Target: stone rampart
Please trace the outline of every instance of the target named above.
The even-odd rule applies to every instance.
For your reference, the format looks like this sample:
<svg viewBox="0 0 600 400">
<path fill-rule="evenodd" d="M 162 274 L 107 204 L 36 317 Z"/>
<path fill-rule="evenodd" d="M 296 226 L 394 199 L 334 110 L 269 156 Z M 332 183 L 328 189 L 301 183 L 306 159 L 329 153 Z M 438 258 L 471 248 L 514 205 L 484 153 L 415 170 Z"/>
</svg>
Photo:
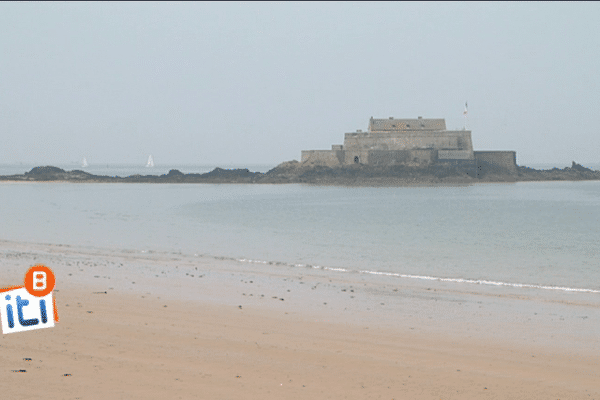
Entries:
<svg viewBox="0 0 600 400">
<path fill-rule="evenodd" d="M 368 164 L 374 166 L 388 166 L 401 165 L 419 167 L 426 167 L 433 164 L 435 161 L 435 150 L 370 150 L 368 153 Z"/>
<path fill-rule="evenodd" d="M 396 119 L 392 118 L 386 119 L 375 119 L 371 118 L 369 125 L 369 131 L 395 131 L 418 130 L 429 130 L 442 131 L 446 130 L 445 119 L 425 119 L 421 118 L 415 119 Z"/>
<path fill-rule="evenodd" d="M 316 150 L 302 151 L 302 162 L 307 162 L 334 167 L 341 165 L 350 165 L 357 164 L 377 166 L 392 166 L 401 165 L 417 167 L 434 167 L 438 165 L 442 170 L 452 168 L 463 171 L 477 170 L 477 174 L 512 174 L 518 171 L 516 164 L 516 151 L 482 151 L 474 152 L 470 130 L 446 130 L 445 119 L 424 119 L 420 116 L 416 119 L 375 119 L 371 117 L 368 132 L 358 131 L 345 134 L 343 145 L 332 145 L 332 150 Z"/>
<path fill-rule="evenodd" d="M 473 151 L 470 131 L 424 131 L 420 132 L 410 131 L 405 132 L 354 132 L 345 134 L 344 147 L 345 151 L 356 150 L 405 150 L 428 149 L 461 150 Z"/>
<path fill-rule="evenodd" d="M 474 153 L 478 169 L 482 170 L 485 169 L 493 171 L 491 172 L 504 173 L 514 173 L 517 171 L 516 156 L 516 151 L 475 151 Z"/>
<path fill-rule="evenodd" d="M 474 154 L 472 151 L 464 150 L 438 150 L 438 160 L 442 161 L 449 160 L 474 160 Z"/>
<path fill-rule="evenodd" d="M 354 164 L 369 164 L 369 151 L 365 149 L 354 149 L 350 150 L 343 150 L 344 157 L 343 164 L 347 165 Z"/>
<path fill-rule="evenodd" d="M 301 153 L 301 161 L 311 163 L 333 167 L 334 166 L 338 166 L 342 164 L 344 160 L 344 152 L 340 150 L 303 150 Z"/>
</svg>

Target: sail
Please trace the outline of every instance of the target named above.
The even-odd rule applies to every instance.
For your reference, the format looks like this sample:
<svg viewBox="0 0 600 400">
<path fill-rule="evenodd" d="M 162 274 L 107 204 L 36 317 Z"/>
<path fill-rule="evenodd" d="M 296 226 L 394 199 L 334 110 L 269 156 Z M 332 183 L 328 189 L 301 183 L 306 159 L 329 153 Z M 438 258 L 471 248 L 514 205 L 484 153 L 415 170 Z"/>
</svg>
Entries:
<svg viewBox="0 0 600 400">
<path fill-rule="evenodd" d="M 152 156 L 153 155 L 150 155 L 147 162 L 146 167 L 154 167 L 154 162 Z"/>
<path fill-rule="evenodd" d="M 86 158 L 84 157 L 82 161 L 81 167 L 84 168 L 88 167 L 88 163 Z"/>
</svg>

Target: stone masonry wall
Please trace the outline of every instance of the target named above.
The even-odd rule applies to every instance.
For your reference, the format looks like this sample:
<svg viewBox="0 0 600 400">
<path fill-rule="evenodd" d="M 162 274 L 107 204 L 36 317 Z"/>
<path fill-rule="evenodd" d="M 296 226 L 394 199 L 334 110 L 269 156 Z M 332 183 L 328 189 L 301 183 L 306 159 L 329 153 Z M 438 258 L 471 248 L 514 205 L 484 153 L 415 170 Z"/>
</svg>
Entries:
<svg viewBox="0 0 600 400">
<path fill-rule="evenodd" d="M 344 150 L 348 151 L 353 150 L 405 150 L 428 149 L 464 150 L 473 151 L 470 131 L 448 131 L 412 132 L 408 131 L 406 132 L 354 132 L 345 134 Z"/>
<path fill-rule="evenodd" d="M 374 166 L 387 166 L 400 165 L 425 167 L 434 163 L 435 159 L 435 150 L 370 150 L 368 153 L 368 164 Z"/>
<path fill-rule="evenodd" d="M 368 131 L 394 131 L 427 130 L 442 131 L 446 130 L 445 119 L 425 119 L 421 118 L 415 119 L 396 119 L 392 118 L 386 119 L 374 119 L 372 118 L 369 123 Z"/>
<path fill-rule="evenodd" d="M 343 151 L 329 150 L 303 150 L 301 153 L 301 162 L 306 162 L 333 167 L 334 166 L 338 166 L 342 164 L 344 160 L 344 156 Z"/>
<path fill-rule="evenodd" d="M 500 173 L 506 172 L 513 173 L 517 171 L 516 156 L 516 151 L 475 151 L 474 153 L 478 168 L 484 167 L 495 169 Z"/>
</svg>

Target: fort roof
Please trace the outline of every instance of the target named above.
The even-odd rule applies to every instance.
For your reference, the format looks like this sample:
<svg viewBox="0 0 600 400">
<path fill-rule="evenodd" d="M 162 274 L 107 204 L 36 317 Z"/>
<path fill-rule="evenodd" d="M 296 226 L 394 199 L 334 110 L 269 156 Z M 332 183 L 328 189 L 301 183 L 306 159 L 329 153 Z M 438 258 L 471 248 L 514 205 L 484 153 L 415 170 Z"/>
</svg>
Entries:
<svg viewBox="0 0 600 400">
<path fill-rule="evenodd" d="M 445 119 L 424 119 L 420 117 L 416 119 L 395 119 L 391 117 L 388 119 L 374 119 L 372 116 L 369 122 L 369 132 L 386 131 L 420 131 L 424 130 L 433 131 L 442 131 L 446 130 Z"/>
</svg>

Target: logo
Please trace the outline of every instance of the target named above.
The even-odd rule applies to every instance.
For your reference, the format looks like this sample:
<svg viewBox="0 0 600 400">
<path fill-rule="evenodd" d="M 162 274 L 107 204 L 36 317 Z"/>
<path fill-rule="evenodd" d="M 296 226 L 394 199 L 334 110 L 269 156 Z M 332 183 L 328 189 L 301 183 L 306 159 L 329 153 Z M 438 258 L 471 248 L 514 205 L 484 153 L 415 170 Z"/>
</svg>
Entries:
<svg viewBox="0 0 600 400">
<path fill-rule="evenodd" d="M 4 289 L 0 289 L 0 315 L 2 327 L 2 332 L 5 334 L 30 330 L 54 327 L 54 323 L 59 321 L 55 300 L 53 296 L 53 290 L 55 286 L 55 277 L 52 271 L 48 267 L 41 265 L 37 265 L 30 268 L 25 275 L 24 286 L 16 286 Z"/>
</svg>

